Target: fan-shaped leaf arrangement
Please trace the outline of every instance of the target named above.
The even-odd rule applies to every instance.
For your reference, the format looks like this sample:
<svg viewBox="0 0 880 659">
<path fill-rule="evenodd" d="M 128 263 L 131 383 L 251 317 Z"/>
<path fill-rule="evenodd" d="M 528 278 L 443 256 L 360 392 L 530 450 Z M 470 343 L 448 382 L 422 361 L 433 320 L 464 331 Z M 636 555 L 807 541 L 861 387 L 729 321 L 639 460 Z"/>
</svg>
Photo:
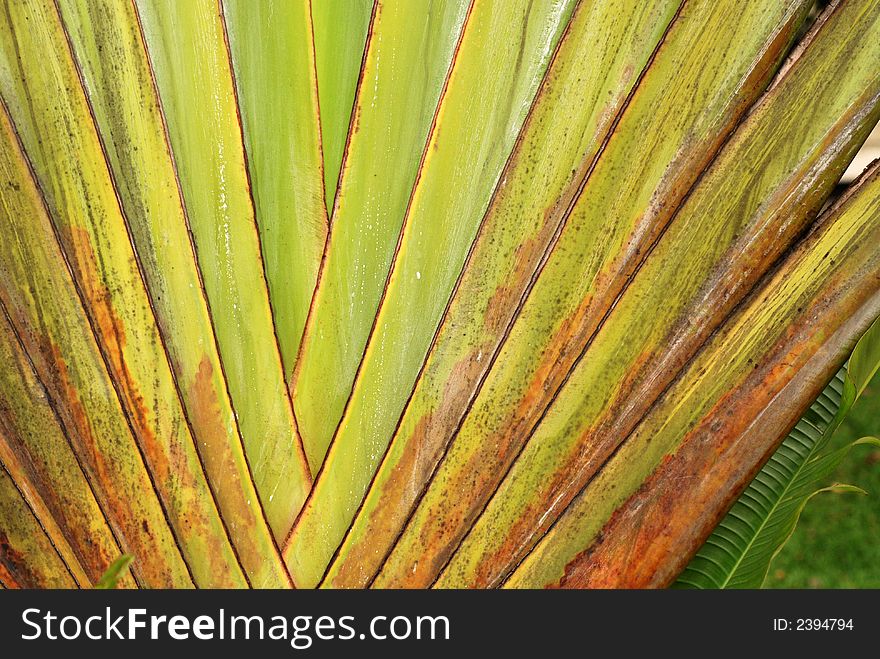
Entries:
<svg viewBox="0 0 880 659">
<path fill-rule="evenodd" d="M 880 116 L 880 1 L 839 0 L 816 18 L 812 1 L 648 0 L 643 2 L 494 0 L 187 0 L 1 0 L 0 41 L 0 582 L 4 587 L 118 585 L 128 587 L 413 587 L 660 586 L 672 581 L 841 365 L 880 310 L 880 167 L 875 166 L 824 212 L 834 185 Z M 806 431 L 805 450 L 818 449 L 830 420 Z M 124 553 L 135 557 L 129 574 L 116 559 Z"/>
</svg>

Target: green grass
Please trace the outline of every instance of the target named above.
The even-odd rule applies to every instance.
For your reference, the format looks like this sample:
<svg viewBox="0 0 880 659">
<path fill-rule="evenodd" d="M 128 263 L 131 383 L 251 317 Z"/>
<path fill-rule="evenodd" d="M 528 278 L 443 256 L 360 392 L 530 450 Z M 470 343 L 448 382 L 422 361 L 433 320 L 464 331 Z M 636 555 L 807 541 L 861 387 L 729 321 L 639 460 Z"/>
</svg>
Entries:
<svg viewBox="0 0 880 659">
<path fill-rule="evenodd" d="M 855 494 L 820 494 L 809 502 L 793 535 L 771 566 L 765 588 L 880 588 L 880 449 L 869 446 L 859 446 L 854 448 L 837 470 L 831 482 L 851 483 L 867 491 L 867 496 Z M 834 437 L 833 441 L 837 446 L 865 436 L 880 436 L 880 373 L 866 390 Z"/>
</svg>

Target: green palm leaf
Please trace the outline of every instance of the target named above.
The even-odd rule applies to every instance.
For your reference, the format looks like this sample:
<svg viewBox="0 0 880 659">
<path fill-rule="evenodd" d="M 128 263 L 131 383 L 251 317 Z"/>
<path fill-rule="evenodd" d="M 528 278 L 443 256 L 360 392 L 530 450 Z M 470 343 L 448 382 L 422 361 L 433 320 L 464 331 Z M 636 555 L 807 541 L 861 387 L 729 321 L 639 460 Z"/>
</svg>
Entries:
<svg viewBox="0 0 880 659">
<path fill-rule="evenodd" d="M 294 569 L 295 578 L 310 586 L 316 585 L 350 522 L 383 453 L 418 372 L 503 169 L 558 40 L 569 19 L 573 2 L 536 3 L 525 0 L 505 0 L 503 13 L 497 1 L 476 3 L 469 13 L 425 147 L 411 196 L 399 216 L 402 222 L 394 261 L 379 300 L 380 309 L 369 312 L 374 323 L 362 337 L 366 345 L 354 353 L 360 360 L 353 381 L 341 399 L 345 407 L 338 418 L 322 408 L 323 419 L 334 428 L 331 445 L 314 488 L 287 546 L 288 553 L 305 557 Z M 519 64 L 511 69 L 499 65 L 519 56 Z M 345 202 L 345 175 L 339 203 Z M 304 368 L 314 361 L 304 352 Z M 345 236 L 357 236 L 362 230 L 356 227 Z M 351 286 L 349 266 L 346 285 Z M 344 221 L 341 213 L 333 221 Z M 321 372 L 325 379 L 332 370 Z"/>
<path fill-rule="evenodd" d="M 223 17 L 216 2 L 207 0 L 179 3 L 137 1 L 136 5 L 150 62 L 161 101 L 203 283 L 228 386 L 241 431 L 241 437 L 263 508 L 275 538 L 285 537 L 308 491 L 310 478 L 287 391 L 278 336 L 269 295 L 253 195 L 251 183 Z"/>
<path fill-rule="evenodd" d="M 840 201 L 825 205 L 880 116 L 880 0 L 736 0 L 0 0 L 0 587 L 23 587 L 635 587 L 668 585 L 725 519 L 682 579 L 693 585 L 757 585 L 806 502 L 849 448 L 832 446 L 830 436 L 880 362 L 877 327 L 852 349 L 880 312 L 880 165 L 873 165 Z"/>
<path fill-rule="evenodd" d="M 856 444 L 871 442 L 880 444 L 875 438 L 865 438 L 835 449 L 830 441 L 880 364 L 880 322 L 876 322 L 856 346 L 848 366 L 839 371 L 733 506 L 675 583 L 676 588 L 758 588 L 764 583 L 772 559 L 781 551 L 797 524 L 800 513 L 814 495 L 827 491 L 862 491 L 847 485 L 826 485 L 830 475 Z"/>
<path fill-rule="evenodd" d="M 308 1 L 291 2 L 224 0 L 223 5 L 232 62 L 234 66 L 256 214 L 276 328 L 287 381 L 292 376 L 327 233 L 327 209 L 324 202 L 321 140 L 312 32 Z"/>
<path fill-rule="evenodd" d="M 870 286 L 839 296 L 833 292 L 834 281 L 849 277 L 846 271 L 875 272 L 880 265 L 880 253 L 873 247 L 880 236 L 880 204 L 874 194 L 880 189 L 880 166 L 876 166 L 844 202 L 827 211 L 817 226 L 711 337 L 593 479 L 589 480 L 531 552 L 506 580 L 506 586 L 616 587 L 660 587 L 672 582 L 714 527 L 726 505 L 751 479 L 779 442 L 852 351 L 857 335 L 866 331 L 880 310 L 880 295 Z M 824 312 L 839 317 L 832 325 L 817 325 L 814 319 Z M 821 270 L 830 272 L 824 286 L 804 274 Z M 789 313 L 795 318 L 777 325 Z M 680 516 L 668 511 L 688 511 Z"/>
<path fill-rule="evenodd" d="M 368 30 L 376 3 L 372 0 L 321 0 L 309 2 L 313 27 L 314 45 L 320 107 L 320 127 L 322 138 L 324 183 L 327 209 L 333 209 L 339 174 L 343 158 L 365 46 Z"/>
</svg>

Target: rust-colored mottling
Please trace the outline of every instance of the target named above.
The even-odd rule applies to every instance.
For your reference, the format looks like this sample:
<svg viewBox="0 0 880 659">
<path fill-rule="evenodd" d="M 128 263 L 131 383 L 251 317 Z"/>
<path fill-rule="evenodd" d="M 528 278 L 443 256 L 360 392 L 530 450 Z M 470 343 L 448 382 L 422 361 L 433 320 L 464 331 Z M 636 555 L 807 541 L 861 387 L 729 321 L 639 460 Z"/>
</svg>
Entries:
<svg viewBox="0 0 880 659">
<path fill-rule="evenodd" d="M 94 542 L 88 535 L 89 529 L 76 524 L 72 524 L 69 515 L 70 511 L 70 502 L 65 502 L 46 471 L 42 462 L 36 462 L 26 447 L 25 443 L 8 424 L 4 422 L 3 413 L 0 409 L 0 459 L 5 465 L 11 477 L 16 481 L 45 527 L 49 526 L 42 519 L 42 513 L 31 500 L 32 497 L 39 500 L 39 505 L 57 526 L 58 531 L 67 541 L 75 559 L 84 572 L 88 580 L 94 582 L 98 580 L 107 567 L 119 554 L 118 546 L 115 554 L 111 554 L 108 547 L 102 543 Z M 133 585 L 129 579 L 128 588 Z M 79 574 L 74 574 L 80 582 Z"/>
<path fill-rule="evenodd" d="M 61 413 L 67 417 L 67 426 L 75 430 L 71 433 L 72 440 L 76 441 L 81 451 L 85 452 L 88 464 L 93 468 L 98 478 L 91 478 L 97 496 L 102 492 L 105 505 L 110 507 L 107 514 L 123 528 L 123 537 L 130 536 L 132 531 L 144 536 L 148 543 L 152 540 L 152 534 L 146 520 L 139 524 L 125 524 L 128 519 L 128 509 L 123 498 L 112 490 L 106 491 L 101 487 L 113 482 L 112 472 L 113 466 L 108 464 L 94 437 L 89 416 L 79 397 L 76 385 L 71 381 L 66 364 L 57 346 L 51 345 L 47 363 L 53 370 L 56 395 L 62 400 Z M 149 567 L 138 565 L 138 568 Z M 141 544 L 135 542 L 134 546 Z"/>
<path fill-rule="evenodd" d="M 70 541 L 69 546 L 88 581 L 95 582 L 100 578 L 109 564 L 122 553 L 107 530 L 103 516 L 88 503 L 83 511 L 78 508 L 82 496 L 90 497 L 91 490 L 69 445 L 69 441 L 47 396 L 4 313 L 0 317 L 5 336 L 3 353 L 9 361 L 8 374 L 18 373 L 16 388 L 7 391 L 14 399 L 0 400 L 0 458 L 15 481 L 19 483 L 27 498 L 38 500 L 40 505 L 31 504 L 51 535 L 43 515 L 50 516 L 57 526 L 58 532 Z M 62 465 L 75 471 L 62 474 L 68 481 L 54 482 L 53 476 Z M 128 572 L 121 580 L 126 588 L 136 585 Z M 78 482 L 77 486 L 68 492 L 68 482 Z M 29 419 L 36 425 L 28 429 L 20 425 L 29 423 Z"/>
<path fill-rule="evenodd" d="M 671 582 L 699 547 L 729 507 L 839 367 L 857 338 L 880 312 L 880 275 L 862 275 L 858 286 L 839 275 L 829 281 L 820 297 L 816 298 L 736 387 L 729 390 L 682 440 L 680 447 L 664 459 L 634 495 L 615 511 L 591 546 L 570 561 L 556 587 L 569 588 L 631 588 L 662 587 Z M 837 319 L 817 326 L 815 318 Z"/>
<path fill-rule="evenodd" d="M 124 551 L 136 555 L 154 555 L 158 550 L 153 530 L 146 519 L 133 519 L 128 502 L 118 486 L 121 477 L 117 465 L 108 462 L 98 437 L 104 434 L 101 425 L 117 426 L 121 420 L 125 433 L 115 438 L 117 442 L 132 441 L 122 416 L 117 419 L 93 418 L 79 394 L 80 383 L 69 371 L 60 346 L 53 342 L 48 329 L 40 325 L 34 327 L 31 322 L 32 315 L 36 314 L 38 320 L 45 311 L 37 299 L 33 311 L 23 308 L 20 298 L 22 287 L 6 281 L 0 281 L 0 293 L 11 321 L 34 365 L 40 380 L 46 388 L 49 399 L 53 401 L 64 429 L 84 468 L 98 500 L 117 536 Z M 168 565 L 165 561 L 136 561 L 133 570 L 142 584 L 155 587 L 175 587 L 173 572 L 164 568 Z M 105 385 L 107 399 L 118 400 L 108 380 L 102 380 L 101 385 Z M 79 330 L 79 319 L 71 318 L 69 322 L 74 332 Z M 71 287 L 57 293 L 64 295 L 75 295 Z M 142 496 L 153 496 L 151 491 L 142 492 Z M 98 428 L 93 427 L 93 423 L 99 424 Z"/>
<path fill-rule="evenodd" d="M 244 500 L 242 495 L 246 490 L 241 480 L 242 472 L 224 438 L 228 436 L 217 400 L 214 368 L 208 356 L 204 355 L 200 361 L 196 376 L 188 387 L 193 426 L 201 428 L 208 439 L 204 442 L 197 442 L 197 447 L 218 497 L 218 504 L 223 515 L 232 540 L 241 556 L 243 567 L 250 577 L 254 578 L 266 560 L 276 560 L 281 564 L 281 556 L 267 557 L 260 555 L 260 544 L 255 540 L 258 533 L 256 518 L 260 513 L 256 492 L 253 493 L 253 503 Z M 288 577 L 286 585 L 293 586 Z M 286 570 L 282 569 L 282 573 L 287 577 Z"/>
<path fill-rule="evenodd" d="M 353 544 L 329 585 L 335 588 L 364 587 L 381 563 L 383 542 L 377 543 L 377 538 L 392 539 L 406 518 L 400 513 L 410 509 L 418 494 L 413 485 L 424 481 L 432 471 L 441 448 L 423 445 L 421 440 L 429 437 L 423 432 L 431 416 L 426 416 L 419 421 L 412 436 L 416 441 L 408 442 L 390 475 L 383 485 L 379 501 L 372 512 L 360 541 Z"/>
<path fill-rule="evenodd" d="M 816 186 L 817 191 L 803 189 L 804 172 L 797 171 L 773 196 L 778 218 L 769 228 L 757 223 L 735 244 L 715 268 L 689 310 L 683 312 L 681 322 L 650 352 L 639 356 L 610 398 L 600 418 L 584 431 L 576 449 L 509 528 L 497 531 L 505 536 L 497 551 L 482 556 L 470 587 L 493 586 L 522 558 L 613 450 L 631 431 L 658 396 L 724 318 L 796 236 L 822 204 L 832 181 Z M 643 245 L 653 245 L 664 231 L 696 177 L 686 171 L 673 177 L 668 192 L 659 196 L 665 203 L 651 206 L 641 220 L 642 228 L 631 233 L 619 257 L 597 279 L 593 287 L 600 302 L 597 309 L 591 310 L 592 301 L 586 298 L 572 316 L 564 320 L 541 356 L 541 361 L 527 392 L 518 402 L 516 410 L 499 425 L 503 432 L 516 432 L 523 419 L 531 427 L 555 397 L 566 376 L 592 341 L 619 294 L 625 291 L 649 252 Z M 830 148 L 842 130 L 834 130 L 825 140 L 822 151 L 842 161 L 840 149 Z M 755 87 L 766 79 L 766 69 L 777 59 L 766 52 L 759 67 L 765 73 L 747 84 Z M 858 125 L 857 107 L 837 121 L 838 129 Z M 717 152 L 726 139 L 731 123 L 718 136 L 710 152 Z"/>
<path fill-rule="evenodd" d="M 413 431 L 407 437 L 396 435 L 394 441 L 404 443 L 405 448 L 394 474 L 383 488 L 382 502 L 370 516 L 381 518 L 374 522 L 371 518 L 360 543 L 352 547 L 332 584 L 352 586 L 352 577 L 361 586 L 364 573 L 375 574 L 377 537 L 387 538 L 399 532 L 448 445 L 489 369 L 524 296 L 533 283 L 541 260 L 559 226 L 567 219 L 569 209 L 593 163 L 594 157 L 587 157 L 581 161 L 554 203 L 544 210 L 538 229 L 516 246 L 503 282 L 489 298 L 483 312 L 483 343 L 471 347 L 467 354 L 455 364 L 434 409 L 415 422 Z M 475 281 L 483 279 L 480 273 L 466 271 L 470 262 L 481 263 L 480 250 L 493 249 L 490 237 L 499 231 L 498 223 L 505 220 L 491 205 L 465 266 L 465 276 Z M 612 110 L 621 106 L 624 97 L 620 96 L 605 104 L 600 125 L 603 132 L 609 127 L 615 114 Z M 507 174 L 526 164 L 519 151 L 515 151 L 499 179 L 506 181 Z M 395 494 L 394 483 L 406 484 L 406 491 L 418 491 L 414 498 Z M 495 195 L 496 199 L 505 197 L 504 181 Z M 367 557 L 369 568 L 354 569 Z M 531 113 L 524 123 L 524 132 L 533 120 Z M 625 77 L 631 76 L 633 67 L 629 65 L 625 71 Z M 418 473 L 412 468 L 415 463 L 414 455 L 418 455 Z M 448 310 L 441 321 L 441 327 L 445 325 L 449 316 Z M 375 531 L 381 526 L 386 534 L 377 535 Z M 426 365 L 431 363 L 428 352 Z M 438 330 L 438 337 L 444 334 Z"/>
<path fill-rule="evenodd" d="M 199 362 L 199 367 L 195 377 L 188 387 L 190 404 L 190 410 L 193 426 L 199 428 L 204 435 L 213 440 L 226 437 L 227 433 L 217 399 L 217 393 L 214 382 L 214 372 L 212 363 L 208 355 L 203 355 Z M 237 471 L 231 453 L 226 446 L 212 446 L 209 442 L 197 443 L 197 447 L 205 463 L 207 471 L 222 481 L 237 477 Z"/>
<path fill-rule="evenodd" d="M 91 266 L 80 270 L 79 279 L 88 296 L 87 305 L 96 327 L 96 333 L 115 380 L 143 454 L 166 510 L 172 521 L 172 527 L 179 537 L 200 537 L 207 543 L 205 548 L 209 555 L 224 556 L 223 537 L 218 535 L 204 516 L 196 515 L 194 510 L 184 510 L 176 493 L 191 492 L 198 489 L 197 472 L 190 467 L 186 447 L 174 442 L 174 438 L 182 436 L 191 441 L 189 430 L 182 431 L 176 424 L 184 422 L 183 418 L 176 420 L 167 449 L 155 434 L 155 415 L 146 404 L 136 377 L 130 370 L 125 356 L 126 342 L 126 324 L 115 311 L 110 292 L 102 282 L 94 278 L 91 273 L 100 271 L 88 241 L 88 231 L 78 227 L 71 227 L 72 238 L 78 245 L 80 258 L 88 261 Z M 215 584 L 232 583 L 221 562 L 212 569 Z M 180 401 L 174 399 L 172 406 Z"/>
<path fill-rule="evenodd" d="M 55 399 L 64 402 L 58 407 L 72 440 L 83 461 L 92 471 L 89 475 L 95 494 L 110 522 L 117 530 L 123 551 L 136 555 L 147 555 L 155 550 L 156 542 L 154 533 L 147 519 L 134 519 L 124 497 L 113 487 L 115 466 L 106 461 L 104 453 L 96 441 L 88 413 L 79 396 L 76 384 L 70 378 L 66 364 L 58 347 L 50 343 L 47 352 L 43 353 L 46 365 L 51 371 L 51 377 L 43 379 Z M 170 588 L 175 586 L 172 580 L 174 576 L 161 569 L 161 562 L 149 561 L 135 561 L 132 568 L 141 583 L 154 587 Z M 143 496 L 155 496 L 155 492 L 144 492 Z"/>
<path fill-rule="evenodd" d="M 453 491 L 456 502 L 449 515 L 443 515 L 443 524 L 428 525 L 419 533 L 424 547 L 433 547 L 406 574 L 395 577 L 410 587 L 426 587 L 431 584 L 499 484 L 501 479 L 529 436 L 534 425 L 552 401 L 571 369 L 647 254 L 649 248 L 662 234 L 690 188 L 724 142 L 758 90 L 754 87 L 751 94 L 743 94 L 729 111 L 711 140 L 702 141 L 700 149 L 685 149 L 690 155 L 676 164 L 658 184 L 654 199 L 664 200 L 652 204 L 639 216 L 616 256 L 607 261 L 596 275 L 590 288 L 592 292 L 583 298 L 574 312 L 563 318 L 541 352 L 541 359 L 531 376 L 528 388 L 497 426 L 498 430 L 488 435 L 482 443 L 481 448 L 456 475 L 456 486 L 449 486 L 450 496 L 444 499 L 449 504 Z M 757 80 L 766 80 L 769 72 L 764 70 Z"/>
<path fill-rule="evenodd" d="M 735 306 L 802 229 L 822 198 L 818 198 L 811 204 L 799 204 L 776 230 L 760 233 L 757 240 L 749 234 L 729 251 L 730 257 L 722 260 L 691 306 L 667 335 L 643 351 L 630 365 L 624 377 L 609 398 L 601 415 L 583 431 L 575 449 L 548 482 L 547 486 L 538 491 L 513 525 L 503 531 L 504 541 L 497 551 L 483 556 L 472 587 L 492 587 L 534 544 L 619 444 L 631 433 L 660 395 Z"/>
<path fill-rule="evenodd" d="M 21 589 L 22 587 L 18 582 L 14 574 L 9 571 L 4 563 L 0 560 L 0 584 L 3 588 L 12 590 L 17 589 Z"/>
<path fill-rule="evenodd" d="M 40 578 L 29 566 L 27 559 L 11 545 L 5 533 L 0 528 L 0 576 L 6 584 L 8 575 L 8 583 L 14 584 L 16 588 L 34 589 L 51 587 L 51 584 L 44 583 Z"/>
<path fill-rule="evenodd" d="M 353 544 L 330 584 L 334 587 L 365 587 L 380 567 L 386 551 L 392 546 L 395 537 L 402 527 L 439 461 L 451 437 L 449 433 L 431 432 L 432 424 L 441 415 L 433 412 L 420 417 L 408 438 L 391 474 L 383 484 L 376 503 L 358 542 Z M 474 363 L 473 356 L 469 355 L 458 362 L 445 386 L 441 406 L 463 404 L 461 384 L 469 377 L 467 366 Z"/>
<path fill-rule="evenodd" d="M 507 433 L 482 444 L 482 450 L 472 454 L 462 468 L 444 488 L 446 505 L 440 523 L 423 525 L 418 534 L 421 546 L 426 548 L 424 559 L 420 557 L 404 575 L 395 575 L 393 582 L 394 587 L 418 588 L 430 585 L 457 547 L 457 542 L 471 526 L 481 511 L 483 500 L 479 495 L 490 490 L 497 482 L 496 472 L 486 472 L 483 468 L 487 460 L 485 453 L 492 453 L 491 459 L 499 464 L 508 464 L 515 455 L 518 447 L 515 433 Z"/>
<path fill-rule="evenodd" d="M 504 283 L 497 288 L 486 305 L 483 329 L 486 337 L 500 337 L 495 346 L 491 346 L 493 352 L 511 321 L 520 300 L 532 282 L 541 258 L 551 241 L 553 234 L 566 217 L 565 210 L 576 194 L 578 185 L 586 174 L 586 163 L 582 163 L 577 179 L 570 181 L 554 205 L 544 211 L 541 224 L 537 231 L 517 245 L 505 274 Z M 498 230 L 497 223 L 501 218 L 493 214 L 496 219 L 483 228 L 481 235 L 490 236 Z M 474 257 L 475 266 L 482 262 L 478 251 L 490 248 L 478 238 L 478 245 Z M 515 154 L 505 171 L 514 171 L 521 159 Z"/>
<path fill-rule="evenodd" d="M 570 365 L 577 356 L 571 335 L 578 333 L 574 328 L 596 327 L 602 316 L 589 295 L 573 315 L 565 318 L 542 354 L 542 359 L 525 392 L 504 423 L 499 424 L 500 431 L 488 436 L 443 489 L 448 494 L 443 498 L 445 505 L 442 523 L 424 525 L 419 534 L 421 546 L 430 549 L 404 574 L 394 576 L 394 586 L 416 588 L 429 586 L 439 573 L 479 514 L 527 438 L 529 432 L 543 410 L 537 406 L 549 398 L 564 379 L 567 370 L 559 367 L 567 361 Z"/>
<path fill-rule="evenodd" d="M 601 317 L 594 306 L 592 297 L 587 297 L 574 315 L 565 319 L 544 352 L 539 369 L 530 380 L 529 387 L 519 401 L 514 413 L 509 415 L 506 422 L 499 426 L 502 430 L 487 437 L 445 487 L 443 520 L 440 524 L 425 524 L 419 533 L 421 546 L 430 549 L 404 574 L 394 576 L 393 584 L 398 587 L 427 587 L 433 582 L 481 511 L 485 503 L 520 450 L 532 426 L 542 411 L 536 404 L 547 399 L 564 377 L 566 373 L 557 367 L 567 356 L 572 363 L 577 355 L 569 343 L 573 327 L 583 327 L 590 322 L 595 328 Z"/>
<path fill-rule="evenodd" d="M 77 250 L 77 259 L 87 261 L 88 266 L 79 268 L 78 279 L 86 298 L 86 307 L 95 324 L 97 338 L 119 388 L 118 392 L 122 396 L 153 476 L 157 483 L 167 483 L 171 473 L 168 457 L 163 450 L 152 429 L 151 419 L 153 415 L 145 403 L 144 398 L 139 392 L 140 388 L 136 378 L 129 369 L 125 357 L 127 326 L 114 309 L 111 293 L 101 281 L 93 277 L 92 273 L 100 272 L 100 266 L 91 248 L 91 239 L 87 230 L 73 225 L 69 230 Z M 188 488 L 193 483 L 186 483 Z"/>
<path fill-rule="evenodd" d="M 437 403 L 431 411 L 415 421 L 413 430 L 408 436 L 396 435 L 392 440 L 405 446 L 393 473 L 382 487 L 381 498 L 371 514 L 360 542 L 352 545 L 331 585 L 338 587 L 363 586 L 377 571 L 388 545 L 403 526 L 454 435 L 457 427 L 487 372 L 524 295 L 533 283 L 541 259 L 559 226 L 567 217 L 567 212 L 591 166 L 593 157 L 582 160 L 555 202 L 542 213 L 542 221 L 536 231 L 518 244 L 512 255 L 502 284 L 498 286 L 483 310 L 483 342 L 470 348 L 467 354 L 455 364 L 445 382 Z M 492 249 L 492 241 L 486 242 L 498 229 L 498 223 L 505 219 L 493 210 L 493 205 L 488 210 L 468 262 L 481 263 L 480 250 Z M 508 172 L 524 165 L 520 152 L 515 151 L 500 178 L 504 182 Z M 611 124 L 612 108 L 619 107 L 624 98 L 620 97 L 605 105 L 603 131 Z M 466 272 L 465 276 L 477 281 L 482 280 L 482 274 Z M 503 182 L 495 198 L 505 196 Z M 525 123 L 526 128 L 534 118 L 530 114 Z M 441 327 L 447 322 L 448 311 L 441 321 Z M 633 73 L 631 64 L 626 71 L 627 77 Z M 426 366 L 430 369 L 430 359 L 426 354 Z M 437 337 L 444 336 L 442 328 Z"/>
<path fill-rule="evenodd" d="M 518 245 L 513 258 L 512 267 L 503 285 L 497 288 L 486 307 L 483 328 L 485 337 L 499 337 L 472 348 L 456 363 L 447 379 L 436 407 L 416 421 L 413 431 L 407 437 L 397 436 L 395 441 L 403 441 L 405 448 L 392 475 L 383 486 L 380 503 L 376 505 L 360 543 L 353 545 L 332 582 L 334 586 L 366 585 L 364 579 L 374 575 L 388 546 L 377 543 L 377 538 L 385 538 L 390 543 L 401 529 L 453 437 L 460 419 L 492 364 L 489 356 L 495 353 L 515 311 L 516 304 L 527 288 L 538 264 L 539 259 L 557 225 L 549 218 L 561 219 L 565 199 L 574 195 L 577 181 L 573 181 L 568 192 L 544 214 L 545 220 L 539 231 Z M 377 546 L 381 546 L 384 554 L 377 557 Z"/>
<path fill-rule="evenodd" d="M 381 511 L 373 514 L 382 518 L 381 526 L 395 534 L 402 527 L 421 493 L 421 487 L 415 497 L 401 499 L 393 488 L 406 484 L 411 490 L 414 483 L 421 485 L 427 482 L 454 436 L 462 418 L 493 362 L 488 356 L 495 353 L 520 299 L 530 282 L 542 252 L 556 226 L 545 220 L 540 231 L 521 243 L 516 249 L 512 270 L 505 283 L 497 289 L 490 299 L 484 314 L 484 337 L 498 337 L 472 349 L 456 364 L 445 384 L 436 409 L 419 419 L 414 430 L 405 440 L 406 450 L 394 477 L 383 489 Z M 376 535 L 366 532 L 360 547 L 354 547 L 344 566 L 345 571 L 354 569 L 355 560 L 370 557 L 375 561 Z M 445 553 L 442 559 L 429 570 L 429 563 L 420 561 L 407 576 L 414 581 L 411 587 L 427 586 L 448 557 Z M 509 444 L 494 444 L 497 459 L 504 461 Z M 460 514 L 468 516 L 472 520 L 477 517 L 473 510 L 466 511 L 468 498 L 463 496 Z M 565 209 L 558 204 L 545 213 L 545 219 Z M 419 456 L 419 474 L 411 469 L 415 454 Z M 482 462 L 481 453 L 471 459 L 470 464 L 477 465 Z M 341 570 L 339 578 L 332 583 L 348 583 Z M 439 535 L 429 542 L 440 542 Z M 422 539 L 432 536 L 427 532 Z"/>
<path fill-rule="evenodd" d="M 531 549 L 536 541 L 550 526 L 556 518 L 552 511 L 562 511 L 576 495 L 578 489 L 572 489 L 572 474 L 570 468 L 554 472 L 546 487 L 535 494 L 513 524 L 504 530 L 504 540 L 496 551 L 482 558 L 468 587 L 477 588 L 497 587 L 509 569 Z M 577 443 L 577 451 L 566 466 L 570 467 L 572 463 L 586 466 L 585 473 L 577 472 L 580 478 L 590 478 L 603 460 L 607 458 L 616 444 L 615 438 L 623 436 L 614 431 L 600 428 L 591 428 L 583 432 Z M 636 376 L 643 372 L 649 355 L 641 354 L 635 362 L 633 371 L 622 382 L 617 390 L 621 406 L 628 403 Z"/>
<path fill-rule="evenodd" d="M 200 361 L 197 374 L 189 389 L 191 403 L 190 408 L 193 426 L 199 428 L 206 437 L 223 438 L 227 435 L 216 399 L 216 390 L 213 383 L 213 367 L 209 358 L 205 354 Z M 215 490 L 240 492 L 239 482 L 229 489 L 221 483 L 238 480 L 239 475 L 227 445 L 213 446 L 207 442 L 193 442 L 201 457 L 208 475 L 215 476 Z M 247 530 L 253 529 L 252 517 L 245 515 L 233 515 L 232 508 L 220 506 L 224 515 L 230 515 L 226 519 L 226 528 L 235 528 L 237 533 L 242 533 L 241 525 Z M 215 541 L 217 555 L 221 555 L 222 551 L 221 543 Z M 191 469 L 184 468 L 176 471 L 182 474 L 192 474 Z M 206 530 L 205 536 L 214 538 L 216 534 Z M 186 459 L 182 451 L 178 457 L 182 463 Z M 195 484 L 191 481 L 184 486 L 190 487 Z"/>
</svg>

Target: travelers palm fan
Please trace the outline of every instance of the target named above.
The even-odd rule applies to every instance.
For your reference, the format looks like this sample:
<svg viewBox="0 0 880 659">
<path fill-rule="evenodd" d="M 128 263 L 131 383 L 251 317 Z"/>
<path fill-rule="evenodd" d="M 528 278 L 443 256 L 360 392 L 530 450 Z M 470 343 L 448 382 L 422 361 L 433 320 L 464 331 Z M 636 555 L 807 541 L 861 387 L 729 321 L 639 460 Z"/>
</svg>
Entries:
<svg viewBox="0 0 880 659">
<path fill-rule="evenodd" d="M 827 439 L 880 362 L 877 326 L 860 344 L 846 371 L 837 372 L 880 311 L 880 164 L 872 165 L 838 200 L 828 203 L 836 184 L 880 116 L 880 0 L 837 0 L 819 13 L 814 0 L 643 0 L 435 0 L 0 0 L 0 585 L 8 587 L 418 587 L 661 586 L 673 583 L 706 587 L 758 585 L 804 504 L 843 456 Z"/>
</svg>

